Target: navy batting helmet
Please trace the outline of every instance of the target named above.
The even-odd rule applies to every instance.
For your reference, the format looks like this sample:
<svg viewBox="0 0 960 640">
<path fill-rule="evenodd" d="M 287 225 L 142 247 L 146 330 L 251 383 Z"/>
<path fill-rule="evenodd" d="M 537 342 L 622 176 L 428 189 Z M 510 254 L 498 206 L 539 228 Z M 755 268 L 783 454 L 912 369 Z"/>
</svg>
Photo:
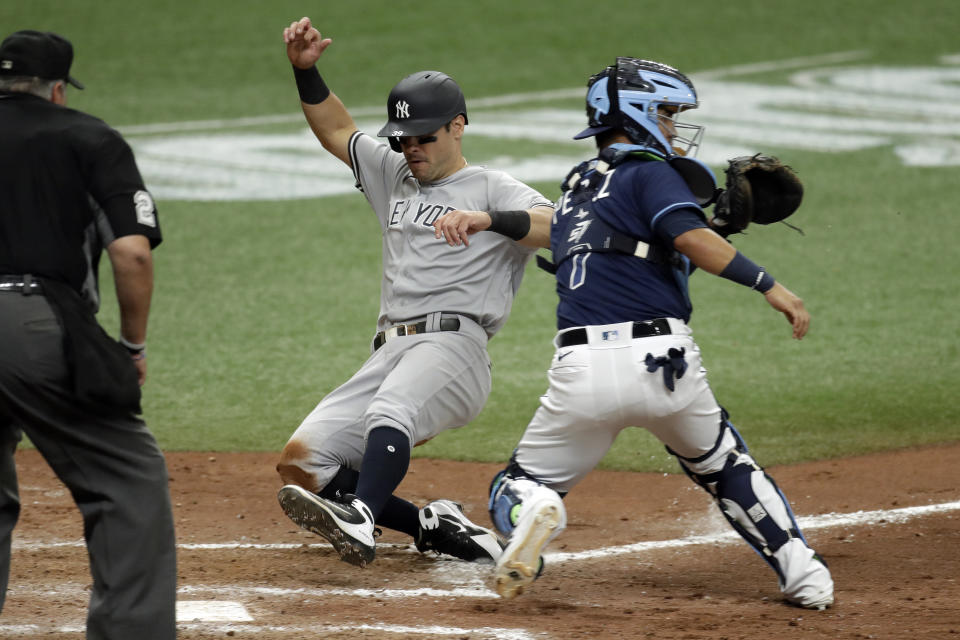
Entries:
<svg viewBox="0 0 960 640">
<path fill-rule="evenodd" d="M 378 133 L 379 137 L 388 137 L 392 150 L 401 151 L 398 138 L 408 136 L 420 136 L 437 130 L 451 121 L 458 115 L 463 115 L 466 124 L 467 114 L 464 95 L 456 82 L 446 74 L 438 71 L 420 71 L 406 77 L 393 87 L 389 95 L 387 104 L 388 120 Z"/>
<path fill-rule="evenodd" d="M 703 129 L 699 126 L 674 122 L 675 128 L 693 130 L 689 136 L 673 138 L 672 144 L 665 138 L 659 127 L 659 118 L 669 117 L 659 112 L 659 105 L 676 106 L 674 116 L 683 110 L 696 108 L 698 104 L 697 94 L 692 82 L 678 70 L 666 64 L 629 57 L 617 57 L 617 63 L 592 76 L 588 82 L 586 105 L 589 127 L 573 137 L 577 139 L 589 137 L 616 128 L 624 130 L 632 141 L 664 155 L 672 155 L 678 151 L 671 146 L 681 142 L 688 147 L 679 153 L 694 155 Z"/>
</svg>

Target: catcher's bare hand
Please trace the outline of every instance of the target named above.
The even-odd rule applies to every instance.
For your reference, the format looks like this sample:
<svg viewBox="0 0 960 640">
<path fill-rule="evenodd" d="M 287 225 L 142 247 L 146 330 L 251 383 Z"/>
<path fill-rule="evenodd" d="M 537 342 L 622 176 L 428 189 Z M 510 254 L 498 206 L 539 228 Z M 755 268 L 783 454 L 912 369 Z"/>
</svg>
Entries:
<svg viewBox="0 0 960 640">
<path fill-rule="evenodd" d="M 489 213 L 482 211 L 471 211 L 453 210 L 439 218 L 433 223 L 436 239 L 444 238 L 450 246 L 469 246 L 469 235 L 488 229 L 492 223 Z"/>
<path fill-rule="evenodd" d="M 767 301 L 773 308 L 783 313 L 791 324 L 793 328 L 793 337 L 798 340 L 803 338 L 809 328 L 811 319 L 809 313 L 806 309 L 802 300 L 779 283 L 775 283 L 773 287 L 764 294 Z"/>
<path fill-rule="evenodd" d="M 331 38 L 322 39 L 319 31 L 312 25 L 309 17 L 303 17 L 298 21 L 292 22 L 290 26 L 284 29 L 283 36 L 288 57 L 293 65 L 301 69 L 308 69 L 316 63 L 322 53 L 332 42 Z"/>
</svg>

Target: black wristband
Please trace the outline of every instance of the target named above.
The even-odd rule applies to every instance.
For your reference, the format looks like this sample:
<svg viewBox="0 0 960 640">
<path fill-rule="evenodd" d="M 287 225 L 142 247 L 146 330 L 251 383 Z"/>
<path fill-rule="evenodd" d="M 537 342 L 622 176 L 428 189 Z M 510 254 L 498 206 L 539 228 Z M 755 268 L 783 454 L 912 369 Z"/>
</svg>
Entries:
<svg viewBox="0 0 960 640">
<path fill-rule="evenodd" d="M 330 91 L 315 66 L 305 69 L 301 69 L 293 65 L 294 75 L 300 98 L 303 103 L 313 105 L 322 103 L 330 95 Z"/>
<path fill-rule="evenodd" d="M 488 213 L 491 219 L 491 223 L 489 230 L 500 234 L 515 240 L 519 240 L 525 237 L 529 233 L 531 225 L 530 215 L 524 210 L 513 210 L 509 211 L 492 211 Z"/>
<path fill-rule="evenodd" d="M 761 292 L 765 293 L 771 289 L 775 283 L 774 278 L 761 267 L 757 265 L 737 250 L 734 257 L 719 275 L 723 277 L 744 285 Z"/>
</svg>

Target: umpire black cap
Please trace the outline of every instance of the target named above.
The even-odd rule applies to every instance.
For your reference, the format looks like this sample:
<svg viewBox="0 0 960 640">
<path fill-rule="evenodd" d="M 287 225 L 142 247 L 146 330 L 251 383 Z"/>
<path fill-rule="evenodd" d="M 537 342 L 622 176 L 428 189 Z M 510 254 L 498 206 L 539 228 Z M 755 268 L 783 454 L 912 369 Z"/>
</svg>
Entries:
<svg viewBox="0 0 960 640">
<path fill-rule="evenodd" d="M 466 124 L 467 114 L 464 96 L 458 84 L 446 74 L 438 71 L 420 71 L 407 76 L 394 86 L 389 95 L 387 104 L 388 120 L 378 133 L 379 137 L 389 137 L 392 148 L 397 151 L 401 150 L 397 138 L 407 136 L 418 136 L 435 131 L 452 120 L 458 115 L 463 115 Z"/>
<path fill-rule="evenodd" d="M 83 85 L 69 74 L 73 59 L 73 47 L 68 40 L 55 33 L 30 30 L 22 30 L 11 34 L 0 43 L 0 76 L 11 76 L 34 77 L 51 80 L 63 80 L 79 89 L 84 89 Z"/>
</svg>

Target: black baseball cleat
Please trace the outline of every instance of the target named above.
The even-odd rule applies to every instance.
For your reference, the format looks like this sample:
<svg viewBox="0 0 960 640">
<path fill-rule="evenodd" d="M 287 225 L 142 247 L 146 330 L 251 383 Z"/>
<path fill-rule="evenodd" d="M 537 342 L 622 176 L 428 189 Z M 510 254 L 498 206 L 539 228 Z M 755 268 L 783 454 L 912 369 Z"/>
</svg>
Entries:
<svg viewBox="0 0 960 640">
<path fill-rule="evenodd" d="M 279 490 L 278 499 L 281 507 L 288 517 L 299 526 L 328 540 L 333 546 L 343 561 L 363 568 L 375 558 L 374 522 L 370 510 L 362 501 L 350 494 L 343 494 L 343 502 L 329 500 L 318 496 L 296 485 L 287 485 Z"/>
<path fill-rule="evenodd" d="M 433 551 L 439 554 L 446 554 L 469 562 L 492 563 L 498 559 L 504 545 L 497 534 L 490 530 L 476 525 L 465 516 L 460 505 L 449 500 L 437 500 L 423 507 L 419 513 L 419 530 L 415 547 L 421 552 Z"/>
</svg>

